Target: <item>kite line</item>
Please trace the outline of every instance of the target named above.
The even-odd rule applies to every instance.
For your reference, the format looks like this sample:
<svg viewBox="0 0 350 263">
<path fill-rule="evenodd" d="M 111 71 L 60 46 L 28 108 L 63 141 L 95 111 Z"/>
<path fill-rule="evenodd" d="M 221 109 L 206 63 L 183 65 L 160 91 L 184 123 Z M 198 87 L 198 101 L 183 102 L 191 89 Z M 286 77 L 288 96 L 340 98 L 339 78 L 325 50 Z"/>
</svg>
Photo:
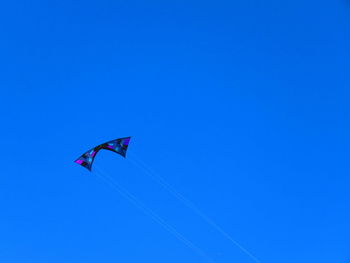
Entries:
<svg viewBox="0 0 350 263">
<path fill-rule="evenodd" d="M 150 208 L 143 203 L 136 197 L 126 189 L 116 182 L 116 180 L 112 177 L 103 172 L 95 165 L 97 172 L 93 172 L 96 176 L 114 189 L 121 195 L 129 201 L 148 216 L 160 225 L 166 230 L 174 236 L 188 247 L 196 252 L 200 256 L 208 262 L 211 263 L 215 263 L 205 252 L 194 244 L 183 235 L 176 230 L 175 228 L 170 225 L 162 218 Z"/>
<path fill-rule="evenodd" d="M 248 256 L 256 263 L 260 263 L 262 262 L 258 259 L 250 252 L 245 248 L 228 233 L 221 227 L 212 219 L 208 216 L 201 210 L 191 201 L 180 193 L 161 176 L 152 169 L 142 161 L 135 157 L 135 155 L 129 153 L 129 156 L 131 155 L 132 158 L 128 157 L 128 160 L 140 169 L 142 169 L 149 177 L 162 186 L 170 193 L 180 201 L 186 206 L 194 211 L 194 212 L 226 238 Z"/>
<path fill-rule="evenodd" d="M 181 194 L 162 177 L 151 169 L 148 165 L 134 157 L 134 160 L 131 160 L 132 163 L 142 170 L 155 181 L 162 186 L 179 200 L 186 206 L 191 209 L 232 243 L 257 263 L 261 263 L 253 254 L 246 249 L 221 227 L 201 210 L 192 202 Z M 105 174 L 100 172 L 101 173 L 95 173 L 98 177 L 111 186 L 127 199 L 155 221 L 161 225 L 168 231 L 189 247 L 195 251 L 209 262 L 214 263 L 214 261 L 204 253 L 204 252 L 176 230 L 149 208 L 137 199 L 137 198 L 124 188 L 119 185 L 112 177 Z M 112 151 L 125 157 L 131 137 L 125 137 L 106 142 L 95 147 L 89 150 L 79 157 L 75 162 L 89 170 L 90 172 L 96 155 L 99 151 L 103 149 Z"/>
</svg>

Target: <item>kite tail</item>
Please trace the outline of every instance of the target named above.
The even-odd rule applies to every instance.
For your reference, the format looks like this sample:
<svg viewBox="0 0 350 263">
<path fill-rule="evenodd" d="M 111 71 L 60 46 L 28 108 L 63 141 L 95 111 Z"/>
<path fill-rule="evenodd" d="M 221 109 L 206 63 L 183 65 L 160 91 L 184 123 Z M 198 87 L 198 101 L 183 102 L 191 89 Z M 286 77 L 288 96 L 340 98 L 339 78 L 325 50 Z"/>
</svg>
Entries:
<svg viewBox="0 0 350 263">
<path fill-rule="evenodd" d="M 150 167 L 140 160 L 138 159 L 132 154 L 132 158 L 127 159 L 141 169 L 150 177 L 155 181 L 166 189 L 170 193 L 179 200 L 186 206 L 191 209 L 199 216 L 210 225 L 237 247 L 248 256 L 256 263 L 261 263 L 261 261 L 257 259 L 254 255 L 245 248 L 229 234 L 212 219 L 208 216 L 202 211 L 192 202 L 181 194 L 162 177 L 151 169 Z M 130 152 L 129 155 L 130 157 Z"/>
<path fill-rule="evenodd" d="M 205 252 L 194 244 L 183 235 L 180 233 L 157 214 L 138 199 L 131 193 L 126 189 L 116 182 L 115 179 L 103 172 L 95 165 L 95 172 L 92 172 L 96 175 L 120 194 L 148 216 L 160 225 L 166 230 L 174 236 L 188 247 L 196 252 L 200 256 L 208 262 L 211 263 L 215 263 Z"/>
</svg>

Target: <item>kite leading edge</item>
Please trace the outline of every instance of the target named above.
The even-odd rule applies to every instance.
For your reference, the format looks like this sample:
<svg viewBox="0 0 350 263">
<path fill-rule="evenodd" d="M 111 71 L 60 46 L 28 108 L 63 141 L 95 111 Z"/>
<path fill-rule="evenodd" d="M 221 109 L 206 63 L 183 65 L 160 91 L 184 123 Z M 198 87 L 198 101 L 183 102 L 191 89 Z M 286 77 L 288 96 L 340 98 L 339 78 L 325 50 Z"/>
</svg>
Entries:
<svg viewBox="0 0 350 263">
<path fill-rule="evenodd" d="M 99 145 L 91 149 L 82 155 L 76 160 L 74 162 L 86 168 L 90 171 L 91 171 L 92 165 L 93 162 L 95 157 L 99 150 L 103 149 L 112 151 L 119 154 L 124 157 L 126 157 L 126 153 L 128 148 L 129 142 L 131 137 L 123 137 L 125 138 L 121 138 L 110 141 L 107 142 Z"/>
</svg>

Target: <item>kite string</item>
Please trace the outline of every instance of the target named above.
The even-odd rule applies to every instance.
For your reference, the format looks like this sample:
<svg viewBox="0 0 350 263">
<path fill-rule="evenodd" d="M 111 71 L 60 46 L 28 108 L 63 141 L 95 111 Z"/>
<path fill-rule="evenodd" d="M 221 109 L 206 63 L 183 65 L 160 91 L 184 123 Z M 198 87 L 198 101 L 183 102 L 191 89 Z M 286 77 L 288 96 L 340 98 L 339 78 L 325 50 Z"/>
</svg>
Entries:
<svg viewBox="0 0 350 263">
<path fill-rule="evenodd" d="M 185 245 L 193 250 L 204 259 L 208 262 L 215 263 L 205 252 L 194 244 L 183 235 L 176 230 L 175 228 L 170 225 L 163 219 L 151 209 L 144 204 L 126 189 L 119 184 L 110 176 L 103 172 L 95 165 L 94 169 L 99 171 L 93 173 L 96 175 L 106 183 L 113 188 L 120 194 L 134 205 L 152 219 L 173 235 L 179 240 L 185 244 Z"/>
<path fill-rule="evenodd" d="M 202 211 L 192 202 L 187 198 L 180 193 L 161 176 L 143 162 L 137 158 L 132 154 L 131 155 L 132 158 L 128 158 L 128 160 L 141 169 L 146 172 L 146 174 L 159 184 L 165 188 L 169 192 L 179 200 L 186 206 L 194 211 L 198 215 L 225 237 L 230 241 L 243 252 L 253 260 L 257 263 L 261 263 L 262 262 L 258 259 L 250 252 L 245 248 L 229 234 L 212 219 L 208 216 Z"/>
</svg>

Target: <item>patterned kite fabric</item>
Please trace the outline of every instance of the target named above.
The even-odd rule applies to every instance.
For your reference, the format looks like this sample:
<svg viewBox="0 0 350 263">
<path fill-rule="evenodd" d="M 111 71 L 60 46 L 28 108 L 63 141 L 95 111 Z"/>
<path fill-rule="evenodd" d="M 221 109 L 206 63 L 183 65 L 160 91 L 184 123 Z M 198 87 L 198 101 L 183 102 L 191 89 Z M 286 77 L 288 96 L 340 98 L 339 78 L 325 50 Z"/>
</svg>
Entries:
<svg viewBox="0 0 350 263">
<path fill-rule="evenodd" d="M 79 157 L 75 162 L 76 163 L 86 168 L 90 171 L 91 171 L 92 165 L 93 162 L 95 157 L 99 150 L 103 149 L 112 151 L 119 154 L 124 157 L 126 157 L 126 154 L 130 140 L 131 137 L 124 137 L 126 138 L 121 138 L 110 141 L 99 145 L 88 151 Z"/>
</svg>

